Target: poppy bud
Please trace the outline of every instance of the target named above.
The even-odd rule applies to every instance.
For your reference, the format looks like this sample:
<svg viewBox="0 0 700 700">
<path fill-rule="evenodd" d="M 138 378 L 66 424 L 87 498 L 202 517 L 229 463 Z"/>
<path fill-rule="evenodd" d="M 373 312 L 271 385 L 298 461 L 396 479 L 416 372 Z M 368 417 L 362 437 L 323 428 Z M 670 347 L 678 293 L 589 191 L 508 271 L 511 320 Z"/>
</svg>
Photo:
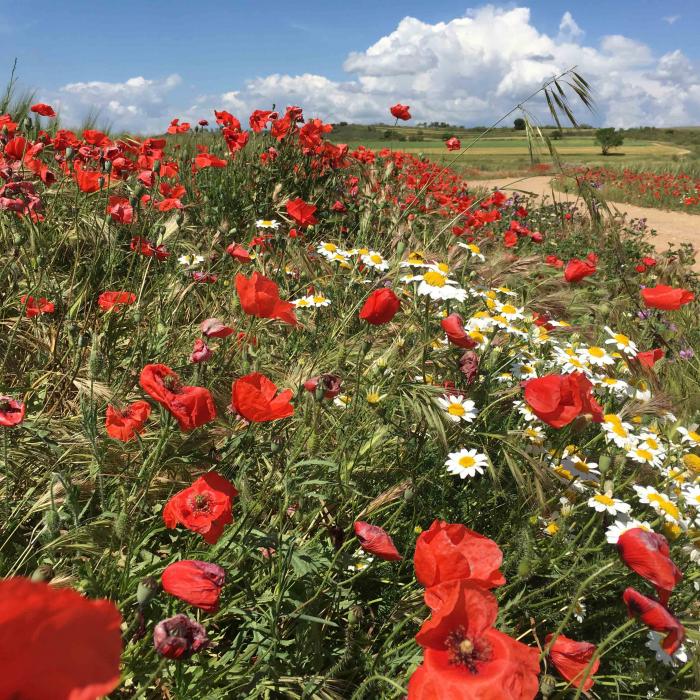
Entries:
<svg viewBox="0 0 700 700">
<path fill-rule="evenodd" d="M 71 160 L 72 159 L 74 155 L 74 151 L 72 147 L 68 147 L 65 152 L 65 156 L 67 160 Z"/>
<path fill-rule="evenodd" d="M 556 686 L 556 680 L 553 676 L 549 675 L 544 675 L 541 680 L 540 687 L 540 691 L 544 700 L 550 697 L 555 690 Z"/>
<path fill-rule="evenodd" d="M 108 160 L 103 163 L 102 168 L 103 172 L 107 174 L 111 172 L 112 168 L 112 162 Z"/>
<path fill-rule="evenodd" d="M 53 508 L 46 511 L 43 518 L 45 527 L 48 533 L 52 535 L 58 534 L 60 521 L 60 518 L 57 512 Z"/>
<path fill-rule="evenodd" d="M 17 246 L 21 246 L 25 241 L 26 240 L 25 236 L 21 233 L 16 233 L 13 238 L 13 244 Z"/>
<path fill-rule="evenodd" d="M 363 356 L 367 354 L 371 348 L 372 346 L 372 342 L 368 340 L 365 340 L 362 346 L 361 351 L 361 355 Z"/>
<path fill-rule="evenodd" d="M 55 573 L 53 568 L 49 565 L 44 564 L 37 567 L 31 576 L 31 581 L 36 583 L 43 582 L 48 582 L 54 577 Z"/>
<path fill-rule="evenodd" d="M 153 634 L 154 646 L 158 654 L 171 659 L 187 659 L 193 654 L 207 647 L 209 643 L 204 627 L 184 614 L 179 614 L 173 617 L 163 620 L 155 626 Z"/>
<path fill-rule="evenodd" d="M 526 559 L 522 559 L 519 563 L 517 569 L 518 576 L 523 579 L 529 579 L 531 574 L 531 567 L 530 562 Z"/>
<path fill-rule="evenodd" d="M 396 249 L 396 254 L 398 258 L 401 258 L 403 254 L 406 249 L 406 245 L 404 241 L 402 240 L 397 244 Z"/>
<path fill-rule="evenodd" d="M 605 474 L 609 468 L 611 463 L 611 458 L 607 455 L 600 455 L 598 463 L 601 474 Z"/>
<path fill-rule="evenodd" d="M 143 607 L 149 603 L 157 594 L 159 587 L 158 581 L 153 577 L 149 576 L 144 578 L 139 582 L 136 595 L 138 606 Z"/>
<path fill-rule="evenodd" d="M 161 166 L 161 161 L 157 158 L 154 162 L 153 168 L 153 172 L 157 173 L 159 174 Z"/>
</svg>

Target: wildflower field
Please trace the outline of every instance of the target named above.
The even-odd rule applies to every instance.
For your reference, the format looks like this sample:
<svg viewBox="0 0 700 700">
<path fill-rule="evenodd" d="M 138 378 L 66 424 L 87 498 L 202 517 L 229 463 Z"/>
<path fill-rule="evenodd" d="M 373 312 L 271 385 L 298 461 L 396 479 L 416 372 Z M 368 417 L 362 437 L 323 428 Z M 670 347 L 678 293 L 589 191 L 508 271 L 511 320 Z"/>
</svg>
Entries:
<svg viewBox="0 0 700 700">
<path fill-rule="evenodd" d="M 56 128 L 50 105 L 37 104 L 28 115 L 0 115 L 0 326 L 0 624 L 0 700 L 303 698 L 307 699 L 514 700 L 569 698 L 682 698 L 699 696 L 700 382 L 697 279 L 674 251 L 656 255 L 643 228 L 616 223 L 587 195 L 590 211 L 538 203 L 496 192 L 477 199 L 459 173 L 401 150 L 346 147 L 334 141 L 331 127 L 296 107 L 236 116 L 222 110 L 192 126 L 174 119 L 165 135 L 140 139 Z M 410 108 L 395 104 L 392 115 L 407 120 Z"/>
</svg>

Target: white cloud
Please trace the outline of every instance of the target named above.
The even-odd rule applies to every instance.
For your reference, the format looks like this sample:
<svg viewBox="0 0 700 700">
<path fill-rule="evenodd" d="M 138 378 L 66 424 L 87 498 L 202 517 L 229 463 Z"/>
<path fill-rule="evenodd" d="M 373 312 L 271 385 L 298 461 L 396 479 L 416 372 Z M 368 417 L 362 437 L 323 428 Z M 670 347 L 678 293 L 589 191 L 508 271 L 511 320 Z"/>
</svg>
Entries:
<svg viewBox="0 0 700 700">
<path fill-rule="evenodd" d="M 678 15 L 673 15 L 669 16 L 666 16 L 662 18 L 662 19 L 670 25 L 672 25 L 682 16 Z"/>
<path fill-rule="evenodd" d="M 580 39 L 585 33 L 578 25 L 569 11 L 566 11 L 562 17 L 559 26 L 559 35 L 562 40 L 573 40 Z"/>
<path fill-rule="evenodd" d="M 135 77 L 123 83 L 73 83 L 58 90 L 66 114 L 73 116 L 91 105 L 100 106 L 116 125 L 142 131 L 163 129 L 173 115 L 188 119 L 211 118 L 213 108 L 227 108 L 244 121 L 251 110 L 299 104 L 307 113 L 331 121 L 390 121 L 388 107 L 398 101 L 410 105 L 415 121 L 445 121 L 461 124 L 491 123 L 551 77 L 574 65 L 594 88 L 599 114 L 593 117 L 582 107 L 576 110 L 580 120 L 617 126 L 687 124 L 700 120 L 700 80 L 697 69 L 679 49 L 657 57 L 648 45 L 619 33 L 603 37 L 597 45 L 585 45 L 583 32 L 569 11 L 563 14 L 556 37 L 540 31 L 532 24 L 530 10 L 525 7 L 503 8 L 487 5 L 446 22 L 430 23 L 405 16 L 392 32 L 364 50 L 351 53 L 344 62 L 347 80 L 334 80 L 318 74 L 291 75 L 280 73 L 258 77 L 220 93 L 190 98 L 190 106 L 168 104 L 171 93 L 180 81 L 177 75 L 159 81 Z M 546 121 L 550 120 L 541 102 L 532 109 Z"/>
</svg>

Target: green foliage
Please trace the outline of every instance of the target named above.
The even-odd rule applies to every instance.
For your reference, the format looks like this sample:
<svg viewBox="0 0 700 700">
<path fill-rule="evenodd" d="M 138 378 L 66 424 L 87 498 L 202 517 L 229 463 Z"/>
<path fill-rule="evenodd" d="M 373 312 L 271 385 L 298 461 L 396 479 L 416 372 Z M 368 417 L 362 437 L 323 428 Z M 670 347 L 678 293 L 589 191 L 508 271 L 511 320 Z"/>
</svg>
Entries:
<svg viewBox="0 0 700 700">
<path fill-rule="evenodd" d="M 624 141 L 624 137 L 621 132 L 613 128 L 603 128 L 597 130 L 595 134 L 595 140 L 601 147 L 601 151 L 602 155 L 608 155 L 610 149 L 622 146 Z"/>
<path fill-rule="evenodd" d="M 514 120 L 514 126 L 513 128 L 517 131 L 524 131 L 526 127 L 526 124 L 525 119 L 519 117 Z"/>
</svg>

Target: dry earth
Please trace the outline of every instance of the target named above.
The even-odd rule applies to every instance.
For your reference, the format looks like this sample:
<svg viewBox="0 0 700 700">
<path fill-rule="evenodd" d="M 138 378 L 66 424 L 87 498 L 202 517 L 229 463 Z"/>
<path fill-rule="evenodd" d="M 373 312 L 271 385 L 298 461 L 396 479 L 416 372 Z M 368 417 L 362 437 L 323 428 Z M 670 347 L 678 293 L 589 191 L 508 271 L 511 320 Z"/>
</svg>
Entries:
<svg viewBox="0 0 700 700">
<path fill-rule="evenodd" d="M 700 216 L 673 211 L 667 211 L 612 201 L 607 201 L 608 205 L 615 211 L 626 214 L 628 218 L 644 218 L 650 228 L 654 229 L 658 232 L 653 242 L 658 251 L 664 251 L 669 243 L 692 243 L 696 250 L 700 250 Z M 557 191 L 552 188 L 549 176 L 535 176 L 523 179 L 510 178 L 494 180 L 473 180 L 470 185 L 506 191 L 518 190 L 559 202 L 570 201 L 574 202 L 580 199 L 576 194 Z M 700 271 L 700 260 L 696 260 L 694 269 Z"/>
</svg>

